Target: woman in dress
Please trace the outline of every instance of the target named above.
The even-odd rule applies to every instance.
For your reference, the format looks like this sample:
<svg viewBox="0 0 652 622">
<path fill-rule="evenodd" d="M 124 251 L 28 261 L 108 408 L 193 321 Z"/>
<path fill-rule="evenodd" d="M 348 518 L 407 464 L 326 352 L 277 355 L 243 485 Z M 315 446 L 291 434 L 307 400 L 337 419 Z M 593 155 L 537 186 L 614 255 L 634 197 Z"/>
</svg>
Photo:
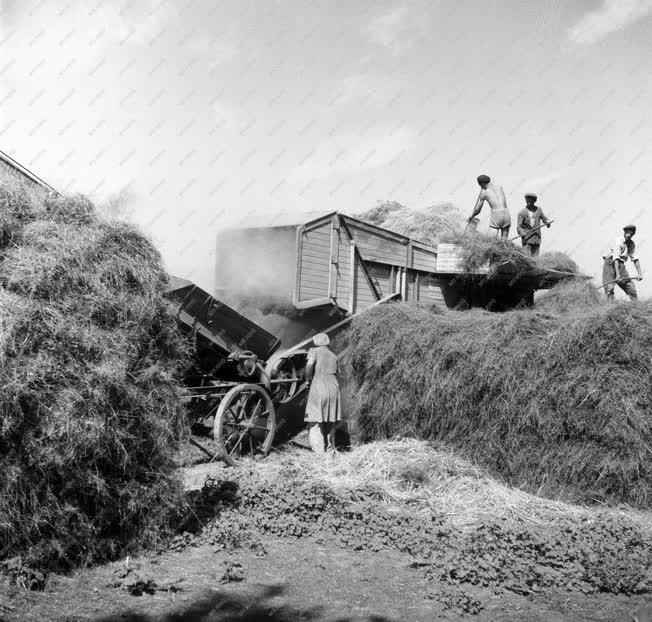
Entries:
<svg viewBox="0 0 652 622">
<path fill-rule="evenodd" d="M 340 390 L 337 377 L 338 365 L 337 357 L 329 348 L 330 339 L 325 333 L 319 333 L 312 339 L 315 347 L 310 349 L 307 355 L 306 376 L 310 384 L 306 407 L 305 420 L 310 426 L 309 431 L 309 441 L 312 449 L 315 453 L 322 454 L 326 451 L 335 451 L 335 438 L 336 423 L 341 420 Z"/>
</svg>

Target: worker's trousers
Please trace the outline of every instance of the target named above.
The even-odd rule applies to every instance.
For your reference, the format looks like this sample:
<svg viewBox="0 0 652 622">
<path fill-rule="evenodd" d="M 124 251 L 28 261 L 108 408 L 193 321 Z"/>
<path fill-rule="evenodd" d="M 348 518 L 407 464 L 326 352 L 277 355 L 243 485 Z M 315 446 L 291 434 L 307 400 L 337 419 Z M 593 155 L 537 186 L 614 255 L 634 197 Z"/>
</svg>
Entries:
<svg viewBox="0 0 652 622">
<path fill-rule="evenodd" d="M 326 450 L 331 451 L 335 451 L 335 437 L 336 425 L 333 423 L 314 423 L 310 426 L 309 433 L 309 442 L 312 450 L 318 454 L 324 454 Z"/>
<path fill-rule="evenodd" d="M 540 253 L 540 244 L 533 244 L 523 243 L 523 245 L 525 252 L 531 256 L 536 257 L 538 257 Z"/>
<path fill-rule="evenodd" d="M 626 280 L 618 283 L 610 283 L 617 278 L 615 264 L 613 258 L 605 258 L 603 266 L 603 283 L 609 283 L 608 285 L 605 285 L 605 292 L 609 300 L 615 299 L 614 290 L 616 284 L 633 300 L 637 300 L 637 291 L 634 282 L 630 280 Z M 626 266 L 621 262 L 619 273 L 619 279 L 630 279 Z"/>
</svg>

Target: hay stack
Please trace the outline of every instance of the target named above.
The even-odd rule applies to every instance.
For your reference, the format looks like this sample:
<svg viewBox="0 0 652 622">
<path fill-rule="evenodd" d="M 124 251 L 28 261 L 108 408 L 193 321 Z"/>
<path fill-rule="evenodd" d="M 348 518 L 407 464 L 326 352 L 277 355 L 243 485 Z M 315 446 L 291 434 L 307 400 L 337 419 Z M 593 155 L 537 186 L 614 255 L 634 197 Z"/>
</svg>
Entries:
<svg viewBox="0 0 652 622">
<path fill-rule="evenodd" d="M 12 232 L 0 258 L 0 491 L 0 558 L 21 554 L 31 563 L 46 568 L 105 559 L 156 537 L 156 530 L 167 522 L 181 498 L 180 486 L 172 475 L 171 456 L 185 429 L 176 380 L 186 355 L 174 321 L 165 308 L 161 295 L 166 279 L 157 250 L 134 228 L 125 224 L 99 221 L 90 202 L 82 197 L 30 199 L 24 190 L 0 187 L 0 219 Z"/>
<path fill-rule="evenodd" d="M 549 497 L 586 502 L 623 502 L 646 508 L 652 503 L 652 473 L 650 449 L 652 445 L 652 385 L 650 353 L 652 349 L 652 303 L 583 306 L 563 312 L 557 310 L 563 291 L 541 311 L 521 310 L 498 314 L 482 311 L 436 313 L 406 304 L 389 304 L 356 317 L 346 337 L 350 346 L 345 362 L 355 387 L 354 413 L 361 441 L 403 436 L 443 442 L 512 485 Z"/>
</svg>

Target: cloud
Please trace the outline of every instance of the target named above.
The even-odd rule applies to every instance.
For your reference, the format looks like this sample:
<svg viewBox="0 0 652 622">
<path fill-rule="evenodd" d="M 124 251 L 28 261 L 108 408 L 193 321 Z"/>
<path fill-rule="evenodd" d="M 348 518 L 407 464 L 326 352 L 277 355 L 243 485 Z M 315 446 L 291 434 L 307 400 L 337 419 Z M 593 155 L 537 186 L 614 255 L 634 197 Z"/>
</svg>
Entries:
<svg viewBox="0 0 652 622">
<path fill-rule="evenodd" d="M 389 50 L 393 55 L 398 55 L 411 47 L 415 41 L 426 34 L 428 26 L 424 16 L 406 7 L 398 7 L 391 10 L 375 16 L 370 21 L 363 29 L 363 33 L 374 43 Z"/>
<path fill-rule="evenodd" d="M 571 41 L 577 44 L 592 44 L 602 39 L 612 33 L 623 29 L 637 21 L 652 14 L 652 0 L 603 0 L 601 7 L 584 15 L 569 31 L 568 35 Z"/>
<path fill-rule="evenodd" d="M 393 131 L 389 131 L 361 139 L 359 135 L 352 134 L 335 136 L 323 142 L 310 152 L 299 165 L 292 170 L 289 176 L 290 180 L 297 182 L 341 176 L 354 174 L 358 172 L 385 166 L 396 161 L 414 146 L 416 139 L 415 131 L 406 127 Z"/>
</svg>

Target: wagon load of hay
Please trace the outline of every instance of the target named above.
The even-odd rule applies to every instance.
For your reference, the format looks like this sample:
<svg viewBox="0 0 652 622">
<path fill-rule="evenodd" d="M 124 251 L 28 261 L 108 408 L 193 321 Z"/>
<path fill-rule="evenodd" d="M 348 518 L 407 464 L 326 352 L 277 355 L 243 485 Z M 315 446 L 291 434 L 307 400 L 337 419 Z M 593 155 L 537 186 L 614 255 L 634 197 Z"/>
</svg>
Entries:
<svg viewBox="0 0 652 622">
<path fill-rule="evenodd" d="M 452 204 L 447 202 L 438 203 L 423 209 L 415 210 L 404 206 L 397 202 L 380 202 L 377 206 L 354 216 L 360 219 L 420 241 L 435 245 L 443 236 L 459 234 L 461 230 L 462 216 L 458 209 Z"/>
<path fill-rule="evenodd" d="M 171 456 L 184 430 L 177 378 L 186 355 L 174 321 L 166 309 L 161 294 L 167 280 L 157 250 L 132 225 L 98 220 L 92 204 L 81 197 L 38 199 L 19 189 L 0 186 L 0 221 L 8 232 L 0 249 L 0 491 L 0 558 L 21 554 L 31 563 L 51 567 L 109 558 L 130 546 L 146 542 L 169 518 L 182 493 L 172 475 Z"/>
<path fill-rule="evenodd" d="M 401 436 L 444 442 L 463 457 L 470 458 L 509 484 L 551 497 L 586 502 L 623 502 L 644 508 L 652 505 L 652 410 L 650 353 L 652 349 L 652 303 L 607 306 L 594 300 L 586 285 L 578 298 L 576 288 L 568 285 L 541 298 L 540 310 L 518 310 L 496 315 L 486 311 L 436 312 L 396 302 L 355 317 L 346 336 L 348 348 L 345 360 L 354 395 L 353 414 L 358 440 L 364 441 Z M 576 298 L 586 303 L 572 305 Z"/>
</svg>

